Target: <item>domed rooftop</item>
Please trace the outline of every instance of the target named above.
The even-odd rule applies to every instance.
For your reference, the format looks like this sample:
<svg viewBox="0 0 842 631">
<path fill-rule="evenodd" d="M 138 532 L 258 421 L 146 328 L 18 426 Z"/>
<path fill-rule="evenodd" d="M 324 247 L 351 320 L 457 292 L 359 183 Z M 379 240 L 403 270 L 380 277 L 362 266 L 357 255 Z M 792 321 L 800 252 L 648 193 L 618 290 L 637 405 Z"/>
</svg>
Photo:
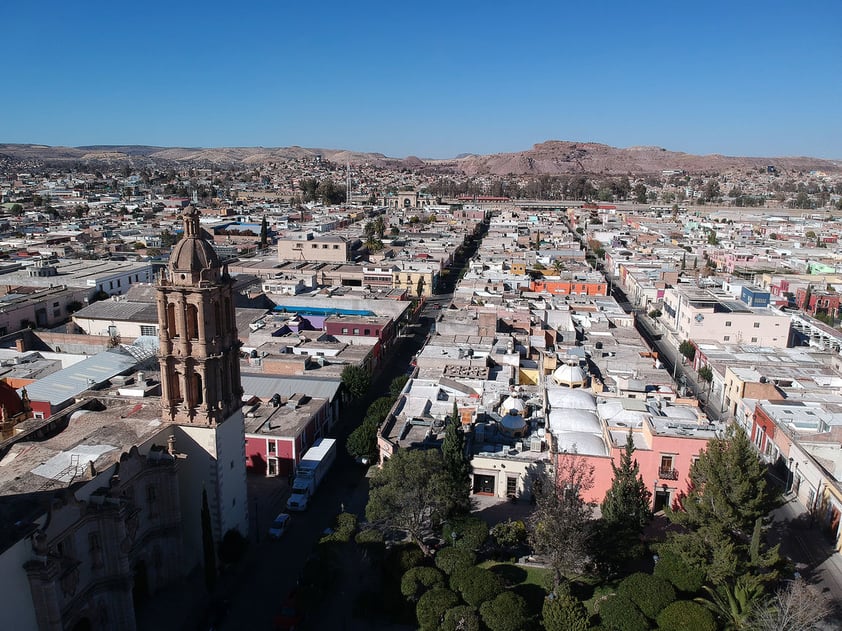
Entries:
<svg viewBox="0 0 842 631">
<path fill-rule="evenodd" d="M 191 205 L 184 209 L 182 216 L 184 227 L 184 236 L 174 247 L 169 260 L 170 279 L 173 283 L 193 285 L 201 281 L 215 281 L 219 279 L 222 265 L 210 241 L 210 235 L 200 228 L 199 220 L 200 212 Z"/>
<path fill-rule="evenodd" d="M 508 396 L 500 406 L 501 414 L 516 413 L 522 415 L 526 407 L 524 401 L 520 398 L 516 396 Z"/>
<path fill-rule="evenodd" d="M 597 416 L 593 413 L 585 410 L 569 409 L 562 410 L 554 410 L 550 412 L 549 419 L 550 428 L 553 434 L 557 435 L 568 432 L 579 432 L 601 434 L 602 430 L 601 424 Z"/>
<path fill-rule="evenodd" d="M 503 434 L 515 437 L 523 435 L 527 425 L 526 421 L 521 416 L 514 414 L 508 414 L 502 418 L 499 423 L 500 430 Z"/>
<path fill-rule="evenodd" d="M 563 364 L 556 369 L 553 374 L 553 378 L 559 385 L 563 385 L 569 387 L 581 387 L 585 385 L 586 381 L 586 376 L 583 370 L 577 364 Z"/>
<path fill-rule="evenodd" d="M 590 391 L 578 389 L 574 390 L 564 387 L 547 387 L 547 396 L 550 406 L 555 409 L 560 408 L 580 409 L 592 411 L 596 411 L 597 407 L 594 395 Z"/>
</svg>

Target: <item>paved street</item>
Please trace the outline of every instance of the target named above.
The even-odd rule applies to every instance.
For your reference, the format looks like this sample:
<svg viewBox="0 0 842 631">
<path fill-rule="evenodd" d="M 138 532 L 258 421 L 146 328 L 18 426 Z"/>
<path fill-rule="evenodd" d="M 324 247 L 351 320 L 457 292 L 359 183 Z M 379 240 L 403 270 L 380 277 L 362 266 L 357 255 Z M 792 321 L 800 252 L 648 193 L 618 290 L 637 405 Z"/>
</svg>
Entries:
<svg viewBox="0 0 842 631">
<path fill-rule="evenodd" d="M 837 610 L 835 616 L 824 628 L 828 630 L 842 628 L 842 564 L 842 560 L 819 527 L 815 523 L 804 506 L 789 494 L 788 501 L 771 513 L 773 519 L 770 530 L 770 544 L 781 544 L 781 553 L 792 561 L 797 572 L 809 582 L 817 586 L 827 598 L 835 601 Z"/>
</svg>

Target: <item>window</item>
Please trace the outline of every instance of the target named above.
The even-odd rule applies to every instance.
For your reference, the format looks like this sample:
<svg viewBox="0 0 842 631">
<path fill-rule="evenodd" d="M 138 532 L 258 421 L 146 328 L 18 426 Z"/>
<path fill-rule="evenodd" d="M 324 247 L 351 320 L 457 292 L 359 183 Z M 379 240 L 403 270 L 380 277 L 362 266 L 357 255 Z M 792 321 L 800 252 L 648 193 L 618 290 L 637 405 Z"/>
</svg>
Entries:
<svg viewBox="0 0 842 631">
<path fill-rule="evenodd" d="M 348 332 L 348 328 L 347 327 L 343 327 L 342 329 L 342 333 L 345 334 L 349 333 Z"/>
<path fill-rule="evenodd" d="M 276 452 L 276 444 L 274 441 L 270 441 L 268 445 L 268 453 L 273 454 L 277 453 Z"/>
<path fill-rule="evenodd" d="M 156 336 L 157 332 L 156 327 L 151 325 L 140 325 L 140 334 L 143 336 Z"/>
<path fill-rule="evenodd" d="M 55 308 L 60 306 L 59 302 L 54 302 L 53 305 L 54 309 Z"/>
<path fill-rule="evenodd" d="M 758 340 L 758 338 L 756 337 L 752 337 L 751 340 L 752 343 L 756 343 Z"/>
<path fill-rule="evenodd" d="M 339 248 L 339 245 L 333 245 L 333 249 L 336 250 L 340 249 Z"/>
<path fill-rule="evenodd" d="M 754 328 L 760 328 L 760 322 L 754 322 L 753 325 Z"/>
<path fill-rule="evenodd" d="M 369 336 L 370 334 L 370 329 L 364 329 L 364 335 Z"/>
<path fill-rule="evenodd" d="M 730 340 L 730 336 L 729 335 L 725 335 L 723 338 L 723 341 L 727 341 L 726 342 Z"/>
<path fill-rule="evenodd" d="M 360 331 L 360 329 L 358 328 L 354 328 L 354 335 L 359 335 Z"/>
<path fill-rule="evenodd" d="M 725 324 L 726 327 L 730 327 L 732 326 L 732 322 L 730 321 L 726 321 Z"/>
</svg>

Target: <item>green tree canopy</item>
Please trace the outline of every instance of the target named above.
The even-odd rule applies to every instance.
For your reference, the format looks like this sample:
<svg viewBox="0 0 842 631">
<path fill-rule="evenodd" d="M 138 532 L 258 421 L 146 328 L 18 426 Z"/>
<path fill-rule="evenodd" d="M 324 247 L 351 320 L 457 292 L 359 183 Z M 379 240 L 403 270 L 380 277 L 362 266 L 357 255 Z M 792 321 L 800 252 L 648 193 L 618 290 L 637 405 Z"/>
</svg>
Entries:
<svg viewBox="0 0 842 631">
<path fill-rule="evenodd" d="M 370 386 L 370 375 L 364 368 L 354 365 L 348 365 L 343 370 L 341 374 L 341 380 L 343 384 L 354 398 L 358 399 L 364 397 Z"/>
<path fill-rule="evenodd" d="M 582 603 L 571 594 L 569 586 L 566 582 L 562 582 L 556 587 L 555 591 L 544 600 L 542 611 L 543 628 L 547 631 L 587 631 L 590 627 L 587 612 Z"/>
<path fill-rule="evenodd" d="M 470 464 L 466 452 L 464 434 L 460 427 L 461 423 L 455 413 L 448 422 L 442 444 L 442 453 L 445 470 L 451 481 L 455 492 L 454 501 L 456 510 L 467 513 L 471 509 L 470 488 Z M 454 402 L 454 411 L 457 406 Z"/>
<path fill-rule="evenodd" d="M 620 457 L 620 466 L 611 462 L 614 478 L 611 486 L 606 493 L 601 507 L 602 517 L 608 524 L 620 529 L 639 532 L 651 521 L 651 493 L 640 474 L 637 460 L 633 459 L 634 447 L 632 432 L 628 432 L 625 448 Z"/>
<path fill-rule="evenodd" d="M 679 352 L 689 361 L 693 361 L 696 351 L 696 346 L 691 340 L 685 340 L 680 343 L 679 348 Z"/>
<path fill-rule="evenodd" d="M 778 560 L 777 547 L 763 552 L 755 528 L 763 528 L 761 519 L 773 506 L 773 498 L 765 478 L 765 470 L 743 430 L 732 423 L 724 436 L 710 440 L 690 469 L 688 493 L 678 499 L 679 510 L 667 510 L 667 514 L 672 521 L 684 527 L 684 531 L 672 533 L 663 548 L 678 555 L 686 562 L 705 572 L 709 581 L 720 583 L 734 579 L 752 567 L 765 570 Z"/>
<path fill-rule="evenodd" d="M 459 596 L 451 590 L 444 588 L 435 588 L 428 591 L 421 596 L 416 606 L 416 615 L 419 626 L 422 631 L 438 631 L 441 627 L 445 612 L 461 604 Z"/>
<path fill-rule="evenodd" d="M 442 455 L 438 450 L 409 450 L 399 449 L 372 478 L 369 499 L 366 509 L 366 515 L 370 522 L 378 522 L 387 527 L 406 532 L 426 553 L 430 552 L 423 543 L 424 534 L 448 517 L 454 506 L 454 490 L 451 480 L 444 470 Z"/>
<path fill-rule="evenodd" d="M 480 617 L 490 631 L 521 631 L 525 628 L 528 618 L 528 611 L 526 602 L 522 597 L 510 591 L 504 591 L 494 598 L 483 603 L 480 607 Z"/>
</svg>

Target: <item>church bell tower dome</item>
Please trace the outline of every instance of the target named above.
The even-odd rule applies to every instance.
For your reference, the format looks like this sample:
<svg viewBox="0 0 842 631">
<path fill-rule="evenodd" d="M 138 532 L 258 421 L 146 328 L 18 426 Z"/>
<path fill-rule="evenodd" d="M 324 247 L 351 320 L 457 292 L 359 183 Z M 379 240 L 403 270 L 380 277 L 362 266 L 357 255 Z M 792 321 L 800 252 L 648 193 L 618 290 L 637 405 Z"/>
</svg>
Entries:
<svg viewBox="0 0 842 631">
<path fill-rule="evenodd" d="M 209 240 L 209 236 L 200 226 L 199 217 L 200 213 L 194 206 L 190 205 L 185 208 L 182 215 L 184 231 L 183 237 L 175 246 L 171 254 L 168 267 L 169 279 L 173 285 L 190 286 L 196 286 L 203 282 L 219 282 L 223 267 Z"/>
</svg>

